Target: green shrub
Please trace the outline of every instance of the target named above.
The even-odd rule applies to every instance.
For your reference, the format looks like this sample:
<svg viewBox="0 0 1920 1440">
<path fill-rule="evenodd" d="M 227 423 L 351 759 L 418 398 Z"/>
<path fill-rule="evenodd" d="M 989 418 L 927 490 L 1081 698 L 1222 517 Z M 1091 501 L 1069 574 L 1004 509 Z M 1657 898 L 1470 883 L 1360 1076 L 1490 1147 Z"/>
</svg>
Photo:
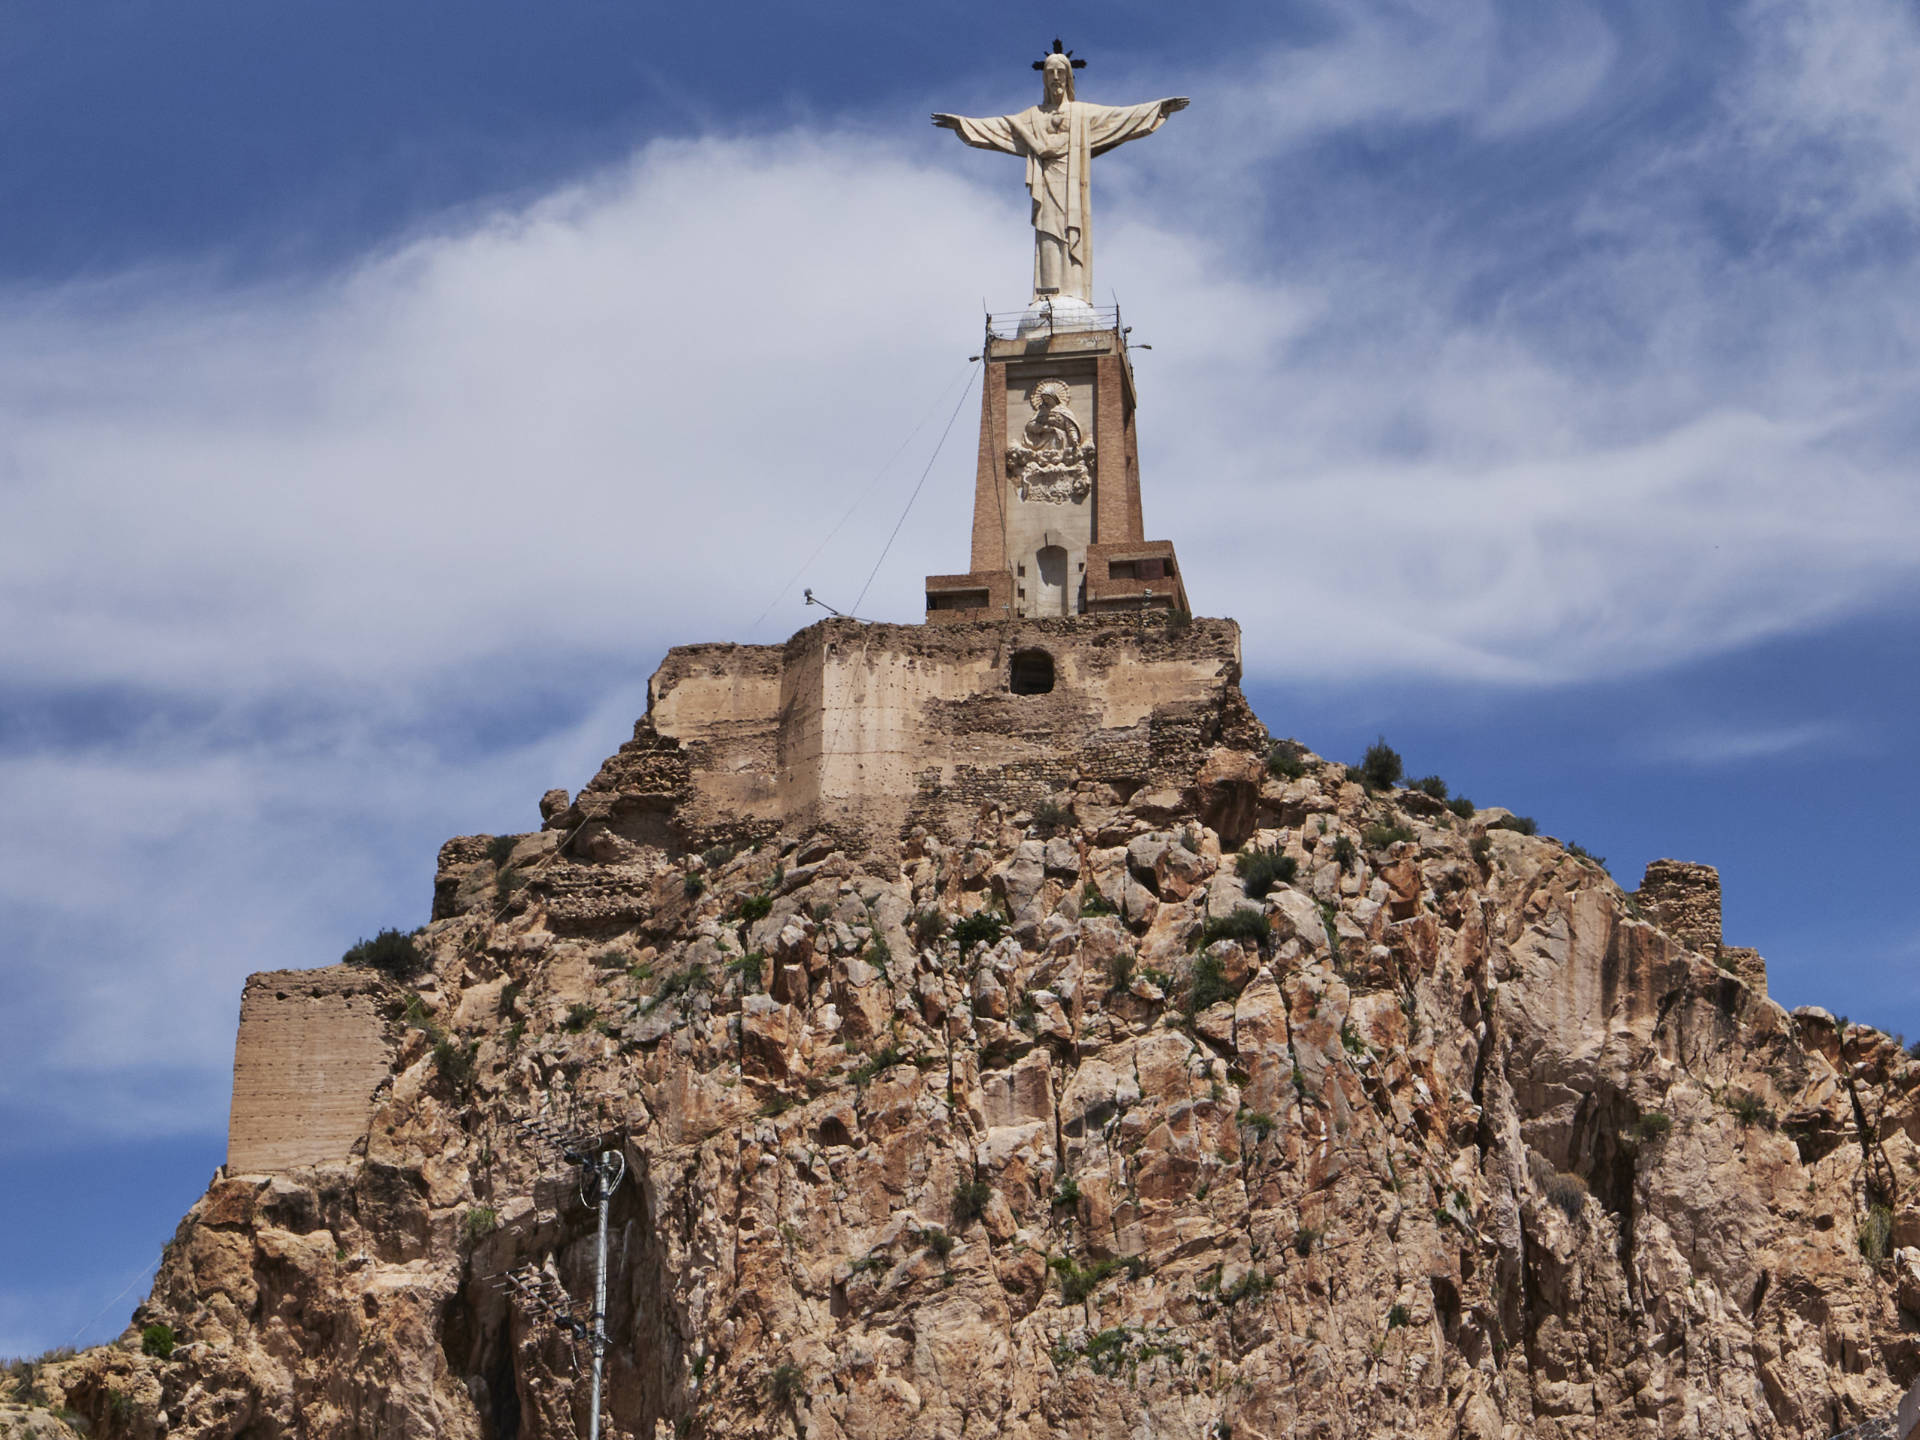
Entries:
<svg viewBox="0 0 1920 1440">
<path fill-rule="evenodd" d="M 1607 870 L 1607 863 L 1605 857 L 1594 855 L 1578 843 L 1568 843 L 1567 852 L 1574 857 L 1591 862 L 1603 871 Z"/>
<path fill-rule="evenodd" d="M 740 902 L 739 915 L 742 921 L 753 922 L 766 918 L 772 909 L 773 898 L 770 894 L 760 893 L 746 897 Z"/>
<path fill-rule="evenodd" d="M 1366 750 L 1359 768 L 1361 781 L 1370 790 L 1389 790 L 1400 781 L 1403 773 L 1403 763 L 1399 754 L 1390 747 L 1382 736 Z"/>
<path fill-rule="evenodd" d="M 798 1367 L 790 1363 L 783 1363 L 773 1369 L 769 1377 L 769 1394 L 773 1404 L 782 1407 L 789 1406 L 802 1395 L 804 1388 L 804 1374 Z"/>
<path fill-rule="evenodd" d="M 463 1092 L 471 1085 L 477 1072 L 478 1042 L 469 1042 L 465 1047 L 450 1038 L 442 1038 L 433 1047 L 432 1056 L 436 1070 L 456 1092 Z"/>
<path fill-rule="evenodd" d="M 1081 898 L 1080 915 L 1084 918 L 1098 916 L 1112 916 L 1118 914 L 1117 910 L 1093 882 L 1089 881 L 1084 885 Z"/>
<path fill-rule="evenodd" d="M 925 907 L 915 915 L 913 925 L 913 936 L 915 944 L 921 948 L 930 948 L 937 944 L 947 930 L 946 918 L 937 907 Z"/>
<path fill-rule="evenodd" d="M 890 978 L 890 967 L 892 959 L 892 952 L 885 940 L 876 932 L 871 937 L 864 954 L 865 962 Z"/>
<path fill-rule="evenodd" d="M 1330 959 L 1337 970 L 1342 965 L 1342 955 L 1338 930 L 1339 913 L 1333 902 L 1323 900 L 1318 903 L 1318 908 L 1322 921 L 1324 934 L 1329 947 Z"/>
<path fill-rule="evenodd" d="M 1381 850 L 1401 841 L 1411 841 L 1414 837 L 1414 832 L 1409 826 L 1399 823 L 1376 822 L 1367 826 L 1363 832 L 1362 843 L 1368 850 Z"/>
<path fill-rule="evenodd" d="M 1306 748 L 1297 741 L 1287 739 L 1275 742 L 1270 748 L 1267 755 L 1267 767 L 1270 774 L 1276 777 L 1290 780 L 1299 779 L 1305 775 L 1307 767 L 1305 762 Z"/>
<path fill-rule="evenodd" d="M 1634 1132 L 1637 1138 L 1644 1142 L 1653 1143 L 1665 1138 L 1672 1130 L 1672 1119 L 1662 1112 L 1649 1112 L 1640 1116 L 1634 1125 Z"/>
<path fill-rule="evenodd" d="M 1048 830 L 1057 830 L 1071 826 L 1076 818 L 1071 803 L 1063 803 L 1049 796 L 1034 805 L 1031 812 L 1033 825 Z"/>
<path fill-rule="evenodd" d="M 1296 858 L 1276 850 L 1252 849 L 1240 852 L 1235 858 L 1235 869 L 1250 897 L 1257 899 L 1266 897 L 1277 884 L 1290 883 L 1295 877 L 1298 868 Z"/>
<path fill-rule="evenodd" d="M 943 1260 L 949 1256 L 955 1247 L 956 1239 L 950 1232 L 937 1228 L 929 1228 L 923 1232 L 923 1239 L 928 1249 Z"/>
<path fill-rule="evenodd" d="M 496 873 L 494 888 L 494 902 L 497 908 L 505 909 L 514 895 L 528 886 L 532 877 L 514 867 L 510 866 Z"/>
<path fill-rule="evenodd" d="M 724 866 L 739 853 L 739 846 L 722 843 L 713 846 L 702 852 L 701 858 L 709 870 L 717 870 Z"/>
<path fill-rule="evenodd" d="M 1484 868 L 1488 864 L 1491 854 L 1491 841 L 1485 834 L 1474 837 L 1469 846 L 1471 856 L 1476 863 Z"/>
<path fill-rule="evenodd" d="M 1070 1175 L 1056 1183 L 1051 1195 L 1051 1205 L 1055 1207 L 1075 1207 L 1082 1196 L 1076 1180 Z"/>
<path fill-rule="evenodd" d="M 1509 814 L 1489 824 L 1488 829 L 1502 829 L 1529 836 L 1537 834 L 1537 823 L 1533 817 Z"/>
<path fill-rule="evenodd" d="M 1317 1228 L 1309 1226 L 1300 1226 L 1295 1232 L 1292 1238 L 1292 1246 L 1296 1253 L 1303 1258 L 1309 1256 L 1322 1235 L 1322 1231 Z"/>
<path fill-rule="evenodd" d="M 507 983 L 501 990 L 498 1000 L 498 1013 L 505 1015 L 513 1013 L 524 987 L 521 982 L 516 981 Z"/>
<path fill-rule="evenodd" d="M 1055 1256 L 1048 1261 L 1048 1268 L 1059 1278 L 1063 1299 L 1070 1304 L 1081 1304 L 1107 1279 L 1123 1267 L 1131 1275 L 1138 1275 L 1143 1267 L 1137 1257 L 1106 1257 L 1094 1261 L 1084 1269 L 1067 1256 Z"/>
<path fill-rule="evenodd" d="M 1272 929 L 1264 911 L 1244 906 L 1231 909 L 1225 917 L 1207 919 L 1203 927 L 1201 941 L 1203 948 L 1223 939 L 1261 943 L 1269 938 Z"/>
<path fill-rule="evenodd" d="M 579 1033 L 589 1027 L 598 1017 L 597 1007 L 587 1002 L 579 1002 L 570 1006 L 565 1016 L 564 1027 L 569 1033 Z"/>
<path fill-rule="evenodd" d="M 1254 1299 L 1266 1294 L 1273 1288 L 1274 1282 L 1271 1278 L 1255 1270 L 1248 1269 L 1231 1285 L 1218 1292 L 1221 1303 L 1231 1306 L 1248 1299 Z"/>
<path fill-rule="evenodd" d="M 1406 1326 L 1410 1324 L 1411 1317 L 1408 1309 L 1404 1304 L 1394 1303 L 1388 1313 L 1387 1326 L 1389 1330 Z"/>
<path fill-rule="evenodd" d="M 1561 1172 L 1554 1175 L 1546 1182 L 1545 1191 L 1547 1200 L 1566 1215 L 1569 1220 L 1578 1221 L 1584 1209 L 1589 1193 L 1586 1183 L 1577 1175 Z"/>
<path fill-rule="evenodd" d="M 759 992 L 763 987 L 766 957 L 763 951 L 754 950 L 729 960 L 725 967 L 729 972 L 739 977 L 743 993 Z"/>
<path fill-rule="evenodd" d="M 1234 992 L 1226 980 L 1224 967 L 1219 957 L 1203 952 L 1195 958 L 1190 972 L 1184 1008 L 1189 1017 L 1231 996 Z"/>
<path fill-rule="evenodd" d="M 880 1050 L 873 1053 L 852 1071 L 850 1077 L 857 1086 L 864 1086 L 878 1075 L 906 1061 L 907 1056 L 897 1043 L 890 1042 Z"/>
<path fill-rule="evenodd" d="M 163 1322 L 154 1322 L 144 1327 L 141 1333 L 141 1349 L 144 1354 L 162 1360 L 170 1359 L 176 1344 L 176 1336 L 171 1326 Z"/>
<path fill-rule="evenodd" d="M 952 1199 L 951 1208 L 955 1224 L 962 1227 L 980 1218 L 984 1213 L 993 1196 L 993 1189 L 989 1182 L 982 1179 L 974 1179 L 957 1183 Z"/>
<path fill-rule="evenodd" d="M 1005 922 L 1002 916 L 993 910 L 982 909 L 960 920 L 952 929 L 963 959 L 979 944 L 993 945 L 999 941 L 1005 930 Z"/>
<path fill-rule="evenodd" d="M 1088 1338 L 1083 1352 L 1089 1366 L 1097 1375 L 1116 1376 L 1126 1367 L 1131 1333 L 1125 1326 L 1102 1330 Z"/>
<path fill-rule="evenodd" d="M 1409 781 L 1409 788 L 1416 790 L 1436 800 L 1444 802 L 1448 800 L 1448 787 L 1445 781 L 1436 774 Z"/>
<path fill-rule="evenodd" d="M 1893 1216 L 1889 1207 L 1877 1203 L 1870 1206 L 1858 1229 L 1858 1243 L 1861 1254 L 1870 1261 L 1884 1261 L 1891 1254 Z"/>
<path fill-rule="evenodd" d="M 1344 833 L 1336 837 L 1330 856 L 1343 872 L 1351 869 L 1358 856 L 1358 851 L 1352 838 Z"/>
<path fill-rule="evenodd" d="M 706 888 L 706 882 L 703 876 L 697 873 L 688 873 L 685 878 L 683 887 L 686 898 L 690 900 L 697 900 L 704 892 Z"/>
<path fill-rule="evenodd" d="M 514 835 L 496 835 L 489 840 L 486 851 L 487 860 L 497 868 L 505 868 L 518 842 L 519 837 Z"/>
<path fill-rule="evenodd" d="M 1743 1128 L 1758 1124 L 1770 1129 L 1775 1125 L 1775 1118 L 1773 1113 L 1763 1100 L 1749 1092 L 1741 1091 L 1730 1095 L 1725 1103 Z"/>
<path fill-rule="evenodd" d="M 1236 1116 L 1237 1124 L 1252 1129 L 1257 1143 L 1266 1139 L 1275 1127 L 1275 1121 L 1269 1114 L 1242 1107 Z"/>
<path fill-rule="evenodd" d="M 464 1227 L 469 1244 L 476 1244 L 499 1229 L 499 1214 L 492 1206 L 474 1205 L 465 1210 Z"/>
<path fill-rule="evenodd" d="M 405 1024 L 426 1034 L 430 1041 L 436 1043 L 444 1038 L 444 1032 L 436 1022 L 424 999 L 417 993 L 409 993 L 402 1010 L 402 1019 Z"/>
<path fill-rule="evenodd" d="M 1465 819 L 1472 819 L 1477 812 L 1477 808 L 1472 801 L 1463 795 L 1456 795 L 1447 801 L 1447 809 L 1456 816 Z"/>
<path fill-rule="evenodd" d="M 413 936 L 389 927 L 380 931 L 371 940 L 362 939 L 342 955 L 343 963 L 377 970 L 396 980 L 406 980 L 420 973 L 426 966 L 426 958 L 417 947 Z"/>
<path fill-rule="evenodd" d="M 1135 955 L 1129 951 L 1120 951 L 1111 956 L 1108 963 L 1108 977 L 1111 989 L 1124 990 L 1130 988 L 1135 965 Z"/>
<path fill-rule="evenodd" d="M 650 1014 L 664 1004 L 707 988 L 711 985 L 711 978 L 705 964 L 695 962 L 664 978 L 642 1007 L 642 1014 Z"/>
</svg>

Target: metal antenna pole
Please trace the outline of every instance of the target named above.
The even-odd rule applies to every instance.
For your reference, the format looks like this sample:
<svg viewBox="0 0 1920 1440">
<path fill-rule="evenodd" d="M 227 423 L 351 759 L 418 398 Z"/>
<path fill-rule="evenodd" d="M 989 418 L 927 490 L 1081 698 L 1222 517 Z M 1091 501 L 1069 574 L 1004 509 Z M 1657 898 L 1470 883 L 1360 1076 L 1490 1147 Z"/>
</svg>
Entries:
<svg viewBox="0 0 1920 1440">
<path fill-rule="evenodd" d="M 589 1440 L 599 1440 L 604 1359 L 607 1347 L 606 1324 L 607 1227 L 611 1193 L 624 1174 L 624 1156 L 618 1152 L 607 1151 L 600 1154 L 589 1169 L 597 1196 L 598 1223 L 596 1253 L 596 1283 L 594 1305 L 590 1316 L 592 1363 L 592 1379 Z"/>
<path fill-rule="evenodd" d="M 509 1272 L 497 1282 L 579 1340 L 585 1339 L 591 1352 L 592 1373 L 589 1440 L 599 1440 L 603 1395 L 604 1361 L 607 1349 L 607 1303 L 608 1222 L 611 1196 L 624 1177 L 626 1165 L 623 1150 L 601 1147 L 614 1142 L 607 1132 L 569 1132 L 553 1119 L 541 1117 L 518 1121 L 516 1127 L 544 1148 L 554 1151 L 569 1165 L 581 1167 L 581 1200 L 597 1209 L 596 1266 L 594 1301 L 585 1323 L 557 1280 L 521 1271 Z"/>
</svg>

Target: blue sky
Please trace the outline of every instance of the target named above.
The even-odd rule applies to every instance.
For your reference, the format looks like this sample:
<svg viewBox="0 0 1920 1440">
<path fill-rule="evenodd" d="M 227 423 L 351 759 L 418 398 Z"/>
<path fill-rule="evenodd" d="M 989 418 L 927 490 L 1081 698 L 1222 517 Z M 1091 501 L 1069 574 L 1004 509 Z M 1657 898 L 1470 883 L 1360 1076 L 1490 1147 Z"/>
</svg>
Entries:
<svg viewBox="0 0 1920 1440">
<path fill-rule="evenodd" d="M 1080 93 L 1116 103 L 1186 93 L 1194 107 L 1096 166 L 1095 282 L 1135 326 L 1148 528 L 1179 543 L 1197 608 L 1246 626 L 1247 689 L 1270 726 L 1343 758 L 1385 733 L 1411 765 L 1606 856 L 1624 884 L 1663 854 L 1721 866 L 1728 938 L 1766 954 L 1776 995 L 1920 1036 L 1920 930 L 1909 903 L 1920 508 L 1912 478 L 1920 283 L 1920 16 L 1895 0 L 1590 5 L 1403 1 L 1225 6 L 732 7 L 159 3 L 12 6 L 0 45 L 0 641 L 0 977 L 0 1355 L 116 1333 L 174 1222 L 220 1161 L 239 984 L 251 969 L 329 963 L 360 934 L 425 920 L 435 849 L 450 834 L 531 828 L 543 789 L 580 786 L 629 731 L 662 650 L 684 640 L 778 639 L 807 621 L 800 586 L 842 602 L 858 591 L 928 458 L 978 335 L 980 307 L 1022 304 L 1030 251 L 1018 166 L 930 128 L 929 110 L 1003 114 L 1036 98 L 1030 62 L 1056 32 L 1090 61 Z M 863 611 L 915 619 L 918 577 L 962 562 L 971 489 L 970 414 L 938 458 Z"/>
</svg>

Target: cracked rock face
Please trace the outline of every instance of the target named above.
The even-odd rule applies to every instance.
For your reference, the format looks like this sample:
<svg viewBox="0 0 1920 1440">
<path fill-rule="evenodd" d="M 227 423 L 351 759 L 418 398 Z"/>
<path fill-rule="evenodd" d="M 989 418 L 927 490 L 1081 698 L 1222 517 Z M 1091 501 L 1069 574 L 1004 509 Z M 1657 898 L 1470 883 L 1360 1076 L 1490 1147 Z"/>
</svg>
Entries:
<svg viewBox="0 0 1920 1440">
<path fill-rule="evenodd" d="M 1880 1033 L 1774 1005 L 1754 982 L 1648 922 L 1599 866 L 1560 847 L 1394 791 L 1371 794 L 1309 755 L 1302 776 L 1269 780 L 1259 740 L 1200 753 L 1185 788 L 1063 781 L 1045 817 L 985 807 L 965 833 L 768 836 L 752 849 L 530 844 L 519 881 L 442 883 L 438 918 L 418 937 L 432 968 L 385 998 L 393 1061 L 359 1152 L 328 1166 L 220 1178 L 182 1222 L 136 1325 L 166 1322 L 180 1341 L 169 1360 L 140 1354 L 139 1336 L 42 1368 L 31 1393 L 109 1437 L 566 1437 L 585 1433 L 587 1379 L 568 1336 L 489 1282 L 529 1263 L 581 1301 L 592 1294 L 593 1219 L 564 1167 L 515 1127 L 538 1113 L 617 1134 L 631 1176 L 611 1202 L 609 1436 L 1130 1437 L 1825 1435 L 1890 1412 L 1919 1367 L 1920 1068 Z M 1293 879 L 1249 898 L 1235 856 L 1255 848 L 1293 859 Z M 45 1409 L 0 1409 L 0 1434 L 56 1433 Z"/>
</svg>

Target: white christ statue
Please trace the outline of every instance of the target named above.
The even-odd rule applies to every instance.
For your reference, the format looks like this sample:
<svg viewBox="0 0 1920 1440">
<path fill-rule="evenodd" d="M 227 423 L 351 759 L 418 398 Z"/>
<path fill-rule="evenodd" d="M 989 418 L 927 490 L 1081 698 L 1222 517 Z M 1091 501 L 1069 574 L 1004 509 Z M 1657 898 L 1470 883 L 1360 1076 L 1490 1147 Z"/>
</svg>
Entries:
<svg viewBox="0 0 1920 1440">
<path fill-rule="evenodd" d="M 1169 115 L 1187 107 L 1188 98 L 1176 97 L 1127 106 L 1104 106 L 1075 99 L 1073 69 L 1085 62 L 1072 60 L 1055 40 L 1055 50 L 1035 65 L 1043 70 L 1043 103 L 1007 117 L 971 118 L 941 113 L 932 115 L 934 125 L 953 130 L 968 145 L 1024 156 L 1035 238 L 1034 303 L 1061 297 L 1091 304 L 1091 249 L 1090 158 L 1154 132 Z"/>
</svg>

